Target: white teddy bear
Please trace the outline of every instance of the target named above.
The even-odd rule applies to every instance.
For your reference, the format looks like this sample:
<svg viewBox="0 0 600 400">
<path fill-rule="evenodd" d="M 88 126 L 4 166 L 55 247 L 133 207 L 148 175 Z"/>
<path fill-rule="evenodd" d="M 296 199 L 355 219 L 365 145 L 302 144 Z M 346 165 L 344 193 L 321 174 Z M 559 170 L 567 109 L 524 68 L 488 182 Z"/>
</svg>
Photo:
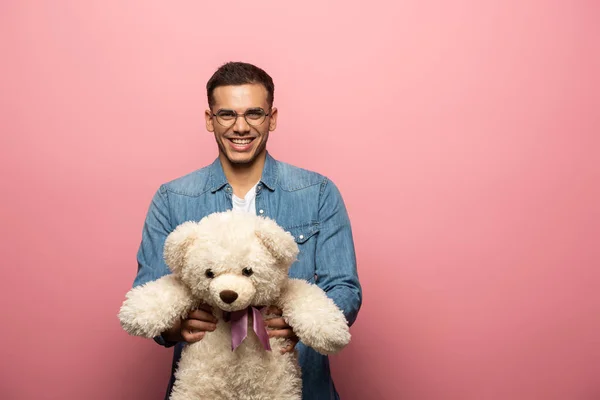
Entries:
<svg viewBox="0 0 600 400">
<path fill-rule="evenodd" d="M 350 342 L 350 335 L 347 322 L 342 312 L 322 289 L 303 280 L 288 278 L 288 270 L 298 255 L 299 249 L 292 236 L 272 220 L 249 213 L 227 211 L 208 215 L 198 222 L 189 221 L 178 226 L 165 240 L 164 259 L 173 273 L 130 290 L 119 312 L 122 327 L 131 335 L 153 338 L 169 328 L 203 302 L 212 306 L 214 315 L 218 320 L 216 331 L 206 333 L 202 340 L 184 347 L 177 369 L 171 400 L 269 399 L 270 400 L 301 400 L 302 382 L 296 352 L 282 354 L 277 350 L 285 346 L 285 339 L 268 338 L 263 321 L 265 306 L 274 305 L 281 309 L 285 320 L 304 344 L 323 354 L 335 354 Z"/>
</svg>

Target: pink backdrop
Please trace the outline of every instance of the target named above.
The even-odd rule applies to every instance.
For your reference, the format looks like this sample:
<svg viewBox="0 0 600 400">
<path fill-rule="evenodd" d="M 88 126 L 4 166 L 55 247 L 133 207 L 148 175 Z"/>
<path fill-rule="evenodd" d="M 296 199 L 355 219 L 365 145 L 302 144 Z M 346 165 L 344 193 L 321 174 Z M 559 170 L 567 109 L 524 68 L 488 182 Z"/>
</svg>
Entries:
<svg viewBox="0 0 600 400">
<path fill-rule="evenodd" d="M 354 341 L 346 351 L 332 360 L 335 379 L 344 400 L 373 399 L 465 400 L 564 399 L 600 399 L 600 285 L 599 50 L 599 4 L 592 1 L 369 1 L 368 6 L 345 1 L 173 2 L 169 1 L 0 1 L 0 105 L 2 193 L 0 201 L 2 259 L 0 353 L 0 399 L 162 399 L 172 353 L 146 340 L 129 337 L 120 329 L 116 314 L 136 271 L 135 257 L 147 206 L 157 185 L 211 162 L 217 151 L 212 137 L 204 130 L 205 82 L 216 67 L 227 60 L 246 60 L 264 67 L 275 78 L 280 121 L 269 147 L 277 158 L 330 175 L 343 192 L 353 222 L 365 304 L 353 329 Z"/>
</svg>

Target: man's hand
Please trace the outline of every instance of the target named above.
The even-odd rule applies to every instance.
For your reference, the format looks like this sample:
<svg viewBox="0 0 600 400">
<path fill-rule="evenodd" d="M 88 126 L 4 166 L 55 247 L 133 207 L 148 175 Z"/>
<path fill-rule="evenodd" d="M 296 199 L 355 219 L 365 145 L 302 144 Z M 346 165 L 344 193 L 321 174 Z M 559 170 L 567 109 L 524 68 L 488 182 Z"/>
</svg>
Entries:
<svg viewBox="0 0 600 400">
<path fill-rule="evenodd" d="M 287 339 L 289 344 L 281 349 L 281 354 L 293 351 L 299 339 L 294 333 L 292 328 L 286 323 L 282 316 L 282 310 L 274 306 L 269 306 L 265 314 L 277 315 L 279 317 L 273 317 L 265 320 L 265 324 L 268 330 L 269 337 L 277 337 Z"/>
<path fill-rule="evenodd" d="M 216 328 L 217 319 L 212 314 L 212 309 L 209 305 L 201 304 L 199 309 L 195 310 L 188 315 L 187 319 L 183 319 L 177 322 L 173 327 L 162 334 L 163 338 L 167 341 L 174 342 L 179 342 L 183 341 L 191 344 L 199 341 L 205 336 L 206 332 L 214 331 Z"/>
</svg>

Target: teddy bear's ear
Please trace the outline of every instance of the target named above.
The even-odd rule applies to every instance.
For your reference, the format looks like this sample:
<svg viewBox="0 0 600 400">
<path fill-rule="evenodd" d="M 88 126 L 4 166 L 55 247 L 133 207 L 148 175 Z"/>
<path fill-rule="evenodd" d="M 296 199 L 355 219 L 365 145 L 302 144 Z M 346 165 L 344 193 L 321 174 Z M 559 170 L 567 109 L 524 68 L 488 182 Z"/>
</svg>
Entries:
<svg viewBox="0 0 600 400">
<path fill-rule="evenodd" d="M 183 266 L 187 252 L 190 247 L 198 237 L 198 223 L 193 221 L 188 221 L 181 224 L 167 236 L 164 247 L 164 260 L 173 273 L 179 273 Z"/>
<path fill-rule="evenodd" d="M 272 220 L 267 218 L 261 218 L 256 228 L 255 233 L 261 243 L 278 262 L 285 265 L 286 267 L 291 265 L 295 261 L 299 251 L 298 247 L 292 235 L 284 230 Z"/>
</svg>

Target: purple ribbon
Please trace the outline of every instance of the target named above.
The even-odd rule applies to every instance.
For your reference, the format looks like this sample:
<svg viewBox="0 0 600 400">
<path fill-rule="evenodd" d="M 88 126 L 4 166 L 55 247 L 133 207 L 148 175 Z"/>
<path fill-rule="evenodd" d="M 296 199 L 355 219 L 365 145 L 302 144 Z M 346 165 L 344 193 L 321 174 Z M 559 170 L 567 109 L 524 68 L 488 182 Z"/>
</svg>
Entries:
<svg viewBox="0 0 600 400">
<path fill-rule="evenodd" d="M 234 351 L 242 342 L 247 337 L 248 331 L 248 314 L 252 311 L 253 319 L 253 329 L 265 349 L 270 351 L 271 349 L 268 335 L 260 309 L 250 306 L 245 309 L 237 311 L 224 313 L 224 317 L 225 321 L 231 321 L 232 351 Z"/>
</svg>

